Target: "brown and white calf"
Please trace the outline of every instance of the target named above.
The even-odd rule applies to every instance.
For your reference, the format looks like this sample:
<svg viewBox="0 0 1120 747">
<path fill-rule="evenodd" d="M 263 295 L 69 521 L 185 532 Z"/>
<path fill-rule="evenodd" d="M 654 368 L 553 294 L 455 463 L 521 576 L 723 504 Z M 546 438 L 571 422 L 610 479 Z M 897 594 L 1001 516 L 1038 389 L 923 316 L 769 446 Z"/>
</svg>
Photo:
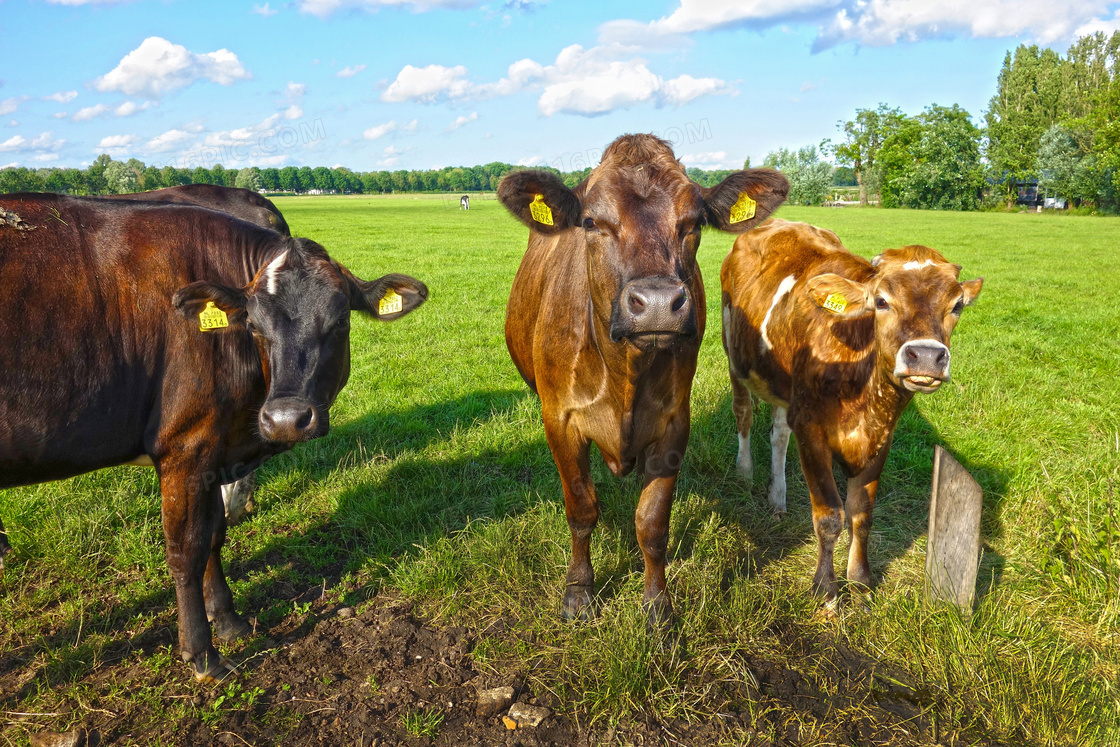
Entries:
<svg viewBox="0 0 1120 747">
<path fill-rule="evenodd" d="M 506 342 L 514 362 L 528 385 L 540 396 L 546 437 L 561 477 L 573 548 L 561 614 L 567 618 L 589 616 L 594 586 L 589 542 L 600 513 L 588 459 L 593 441 L 613 474 L 622 477 L 636 468 L 645 476 L 635 519 L 638 542 L 645 561 L 645 602 L 652 622 L 667 620 L 673 610 L 665 584 L 665 558 L 673 493 L 689 435 L 689 397 L 705 323 L 705 296 L 696 256 L 703 225 L 738 233 L 754 226 L 784 201 L 789 183 L 777 172 L 761 169 L 734 172 L 716 187 L 704 188 L 689 179 L 667 143 L 651 135 L 627 135 L 614 140 L 588 178 L 572 190 L 549 172 L 521 171 L 505 176 L 497 195 L 510 212 L 531 228 L 528 248 L 513 283 L 507 311 Z"/>
<path fill-rule="evenodd" d="M 754 396 L 772 405 L 772 473 L 768 500 L 776 513 L 786 512 L 785 456 L 790 432 L 796 435 L 801 464 L 810 494 L 819 553 L 813 587 L 831 601 L 839 591 L 833 564 L 833 548 L 843 526 L 846 509 L 851 541 L 847 571 L 848 581 L 867 586 L 872 580 L 866 549 L 877 485 L 899 417 L 915 392 L 934 393 L 950 377 L 950 337 L 964 307 L 972 303 L 981 291 L 982 279 L 958 282 L 960 268 L 929 247 L 913 246 L 887 250 L 870 261 L 849 253 L 832 232 L 802 223 L 775 220 L 738 238 L 722 267 L 724 346 L 728 356 L 739 442 L 738 469 L 750 480 L 753 470 L 749 441 Z M 848 477 L 846 502 L 842 502 L 832 472 L 834 459 Z"/>
</svg>

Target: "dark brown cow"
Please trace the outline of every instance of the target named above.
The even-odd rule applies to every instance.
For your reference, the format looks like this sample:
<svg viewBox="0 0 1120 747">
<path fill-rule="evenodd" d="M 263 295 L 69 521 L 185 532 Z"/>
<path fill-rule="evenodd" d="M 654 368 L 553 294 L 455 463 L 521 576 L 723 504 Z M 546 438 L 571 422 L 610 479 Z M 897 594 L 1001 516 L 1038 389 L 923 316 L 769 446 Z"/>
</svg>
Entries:
<svg viewBox="0 0 1120 747">
<path fill-rule="evenodd" d="M 960 266 L 948 263 L 938 252 L 920 245 L 888 250 L 869 261 L 849 253 L 832 232 L 804 224 L 775 220 L 738 239 L 722 267 L 724 346 L 728 355 L 739 441 L 738 468 L 749 481 L 754 473 L 748 438 L 753 417 L 752 393 L 773 407 L 771 504 L 776 513 L 785 513 L 785 456 L 791 430 L 796 435 L 801 464 L 810 493 L 819 555 L 812 587 L 832 603 L 839 591 L 833 564 L 833 549 L 847 516 L 851 541 L 847 571 L 848 580 L 867 587 L 872 582 L 866 547 L 877 486 L 898 418 L 916 392 L 934 392 L 950 377 L 950 337 L 962 311 L 980 294 L 982 279 L 958 282 Z M 848 477 L 846 505 L 841 501 L 832 472 L 834 458 Z"/>
<path fill-rule="evenodd" d="M 128 463 L 154 465 L 159 475 L 167 559 L 178 597 L 180 651 L 200 679 L 222 679 L 231 665 L 215 651 L 212 636 L 229 641 L 249 629 L 235 611 L 219 558 L 226 530 L 218 485 L 243 475 L 269 457 L 329 431 L 329 408 L 349 376 L 349 323 L 352 309 L 389 322 L 420 306 L 428 294 L 423 283 L 399 274 L 368 282 L 357 279 L 311 240 L 287 237 L 212 210 L 192 206 L 88 199 L 41 194 L 0 195 L 0 309 L 0 347 L 7 351 L 0 383 L 0 488 L 64 478 L 105 467 Z M 0 557 L 10 550 L 0 524 Z"/>
<path fill-rule="evenodd" d="M 284 235 L 290 236 L 289 226 L 281 213 L 271 201 L 252 190 L 205 184 L 191 184 L 143 192 L 103 196 L 104 199 L 159 202 L 199 206 L 224 212 L 263 227 L 278 231 Z M 253 509 L 252 496 L 256 486 L 255 473 L 250 473 L 244 477 L 221 487 L 223 501 L 228 526 L 236 525 Z"/>
<path fill-rule="evenodd" d="M 778 172 L 762 169 L 735 172 L 714 188 L 703 188 L 686 177 L 669 144 L 650 135 L 628 135 L 613 141 L 590 176 L 573 190 L 551 173 L 535 171 L 514 172 L 503 179 L 497 195 L 506 207 L 531 229 L 527 250 L 513 284 L 507 312 L 506 341 L 514 362 L 528 385 L 540 396 L 546 437 L 561 476 L 573 549 L 561 612 L 565 618 L 589 616 L 595 581 L 588 548 L 600 511 L 589 467 L 589 446 L 594 441 L 612 473 L 622 477 L 637 467 L 645 476 L 635 519 L 638 540 L 645 562 L 645 602 L 652 622 L 666 621 L 673 611 L 665 583 L 665 556 L 672 498 L 689 435 L 689 396 L 705 322 L 705 296 L 696 256 L 703 225 L 737 233 L 746 231 L 779 206 L 788 192 L 788 182 Z"/>
<path fill-rule="evenodd" d="M 287 236 L 291 235 L 284 217 L 272 202 L 253 190 L 204 184 L 190 184 L 137 193 L 106 195 L 106 199 L 161 202 L 196 205 L 224 212 L 258 225 L 275 230 Z"/>
</svg>

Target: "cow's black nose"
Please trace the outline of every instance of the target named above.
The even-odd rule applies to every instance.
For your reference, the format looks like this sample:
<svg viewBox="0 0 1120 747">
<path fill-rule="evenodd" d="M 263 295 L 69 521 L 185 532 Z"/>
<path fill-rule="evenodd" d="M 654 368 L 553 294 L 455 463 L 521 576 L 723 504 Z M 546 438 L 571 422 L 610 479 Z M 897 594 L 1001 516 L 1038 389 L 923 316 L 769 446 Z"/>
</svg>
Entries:
<svg viewBox="0 0 1120 747">
<path fill-rule="evenodd" d="M 259 413 L 259 422 L 261 434 L 267 440 L 276 442 L 291 443 L 312 439 L 322 435 L 319 431 L 319 418 L 317 410 L 305 400 L 294 398 L 280 398 L 266 403 Z"/>
<path fill-rule="evenodd" d="M 934 342 L 913 342 L 905 345 L 902 350 L 900 358 L 905 374 L 933 376 L 940 378 L 947 372 L 950 358 L 949 350 L 945 345 Z"/>
<path fill-rule="evenodd" d="M 692 299 L 687 287 L 681 282 L 669 278 L 655 277 L 635 280 L 623 286 L 613 331 L 615 337 L 660 333 L 673 334 L 691 334 L 695 329 Z"/>
</svg>

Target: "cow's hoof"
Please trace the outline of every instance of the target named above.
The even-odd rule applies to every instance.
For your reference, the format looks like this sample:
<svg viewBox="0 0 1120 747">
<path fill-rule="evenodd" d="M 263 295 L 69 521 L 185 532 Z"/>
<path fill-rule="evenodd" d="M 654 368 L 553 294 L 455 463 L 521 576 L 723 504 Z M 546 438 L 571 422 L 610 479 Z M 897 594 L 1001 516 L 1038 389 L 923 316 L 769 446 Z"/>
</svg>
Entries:
<svg viewBox="0 0 1120 747">
<path fill-rule="evenodd" d="M 211 631 L 214 638 L 224 643 L 232 643 L 240 638 L 252 635 L 253 629 L 245 619 L 231 611 L 210 620 Z"/>
<path fill-rule="evenodd" d="M 192 663 L 196 680 L 201 683 L 209 685 L 220 683 L 230 676 L 236 670 L 236 666 L 232 661 L 212 650 L 211 652 L 195 659 Z"/>
<path fill-rule="evenodd" d="M 591 621 L 593 615 L 591 586 L 569 586 L 566 590 L 561 609 L 561 618 L 566 621 L 577 620 Z"/>
<path fill-rule="evenodd" d="M 647 628 L 654 633 L 666 630 L 671 627 L 674 618 L 673 605 L 666 594 L 660 594 L 652 600 L 644 603 L 647 621 Z"/>
</svg>

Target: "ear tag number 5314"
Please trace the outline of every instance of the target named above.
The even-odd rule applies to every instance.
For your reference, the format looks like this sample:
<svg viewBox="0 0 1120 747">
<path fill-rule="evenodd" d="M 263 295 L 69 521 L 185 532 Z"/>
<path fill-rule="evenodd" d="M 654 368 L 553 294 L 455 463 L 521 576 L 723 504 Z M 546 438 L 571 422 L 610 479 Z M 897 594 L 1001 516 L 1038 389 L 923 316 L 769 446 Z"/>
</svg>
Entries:
<svg viewBox="0 0 1120 747">
<path fill-rule="evenodd" d="M 379 302 L 378 307 L 378 315 L 385 315 L 399 312 L 403 310 L 403 298 L 394 289 L 389 289 Z"/>
</svg>

